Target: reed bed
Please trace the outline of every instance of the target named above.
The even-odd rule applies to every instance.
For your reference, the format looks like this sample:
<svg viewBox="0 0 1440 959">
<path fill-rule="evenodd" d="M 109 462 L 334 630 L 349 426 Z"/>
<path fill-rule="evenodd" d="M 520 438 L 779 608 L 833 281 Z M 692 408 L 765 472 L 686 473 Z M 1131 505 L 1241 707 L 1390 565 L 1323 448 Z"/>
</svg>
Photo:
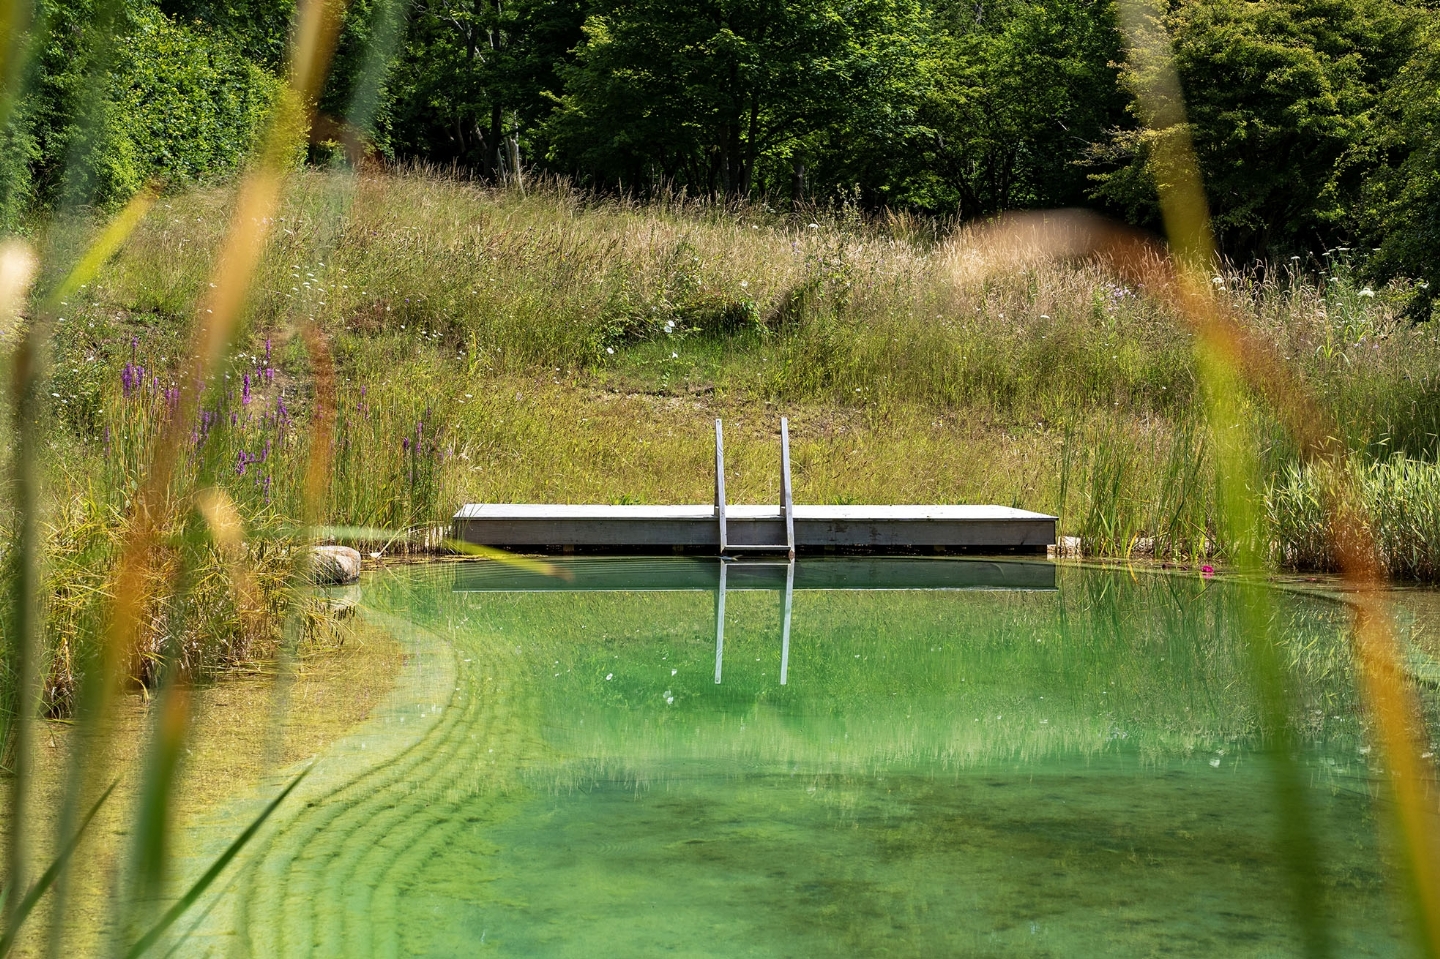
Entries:
<svg viewBox="0 0 1440 959">
<path fill-rule="evenodd" d="M 1386 459 L 1368 460 L 1357 458 L 1349 464 L 1349 474 L 1358 479 L 1359 511 L 1386 567 L 1395 578 L 1440 583 L 1440 465 L 1397 454 Z M 1295 568 L 1330 569 L 1337 565 L 1336 547 L 1326 530 L 1323 505 L 1340 494 L 1341 476 L 1330 466 L 1290 464 L 1270 492 L 1268 504 L 1278 561 Z"/>
</svg>

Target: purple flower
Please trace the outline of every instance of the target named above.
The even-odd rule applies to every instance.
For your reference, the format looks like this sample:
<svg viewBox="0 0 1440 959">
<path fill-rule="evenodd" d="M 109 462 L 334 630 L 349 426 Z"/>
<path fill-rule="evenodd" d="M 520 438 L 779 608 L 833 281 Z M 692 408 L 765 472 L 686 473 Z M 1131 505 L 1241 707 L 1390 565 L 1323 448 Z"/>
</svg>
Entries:
<svg viewBox="0 0 1440 959">
<path fill-rule="evenodd" d="M 265 362 L 268 367 L 270 365 L 271 357 L 271 341 L 268 336 L 265 341 Z"/>
<path fill-rule="evenodd" d="M 242 451 L 237 455 L 236 470 L 237 476 L 243 476 L 245 473 L 247 465 L 247 454 Z"/>
<path fill-rule="evenodd" d="M 145 386 L 145 367 L 134 364 L 128 362 L 122 370 L 122 393 L 124 397 L 128 398 Z"/>
<path fill-rule="evenodd" d="M 242 396 L 241 399 L 242 405 L 248 406 L 251 401 L 251 381 L 249 372 L 245 372 L 243 376 Z"/>
</svg>

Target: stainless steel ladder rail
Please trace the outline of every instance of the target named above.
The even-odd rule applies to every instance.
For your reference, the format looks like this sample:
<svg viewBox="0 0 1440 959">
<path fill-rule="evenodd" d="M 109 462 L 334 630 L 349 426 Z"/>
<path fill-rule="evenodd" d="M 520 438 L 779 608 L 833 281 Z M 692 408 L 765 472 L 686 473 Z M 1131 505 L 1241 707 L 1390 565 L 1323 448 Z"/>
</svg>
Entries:
<svg viewBox="0 0 1440 959">
<path fill-rule="evenodd" d="M 780 511 L 785 530 L 786 543 L 782 544 L 740 544 L 741 548 L 753 550 L 784 550 L 792 561 L 795 557 L 795 543 L 792 490 L 788 433 L 788 418 L 781 417 L 781 496 Z M 718 522 L 719 552 L 723 556 L 730 547 L 728 536 L 724 479 L 724 459 L 722 422 L 718 417 L 715 421 L 716 491 L 715 514 Z"/>
<path fill-rule="evenodd" d="M 722 558 L 719 567 L 714 607 L 715 611 L 715 664 L 714 683 L 722 684 L 727 583 L 727 574 L 731 564 Z M 787 567 L 782 609 L 782 635 L 779 685 L 787 685 L 793 605 L 795 561 L 791 559 L 786 562 Z M 777 565 L 771 563 L 760 565 Z"/>
<path fill-rule="evenodd" d="M 723 556 L 727 549 L 726 500 L 724 482 L 724 460 L 722 422 L 718 417 L 715 421 L 716 491 L 716 515 L 718 520 L 719 540 L 719 552 Z"/>
<path fill-rule="evenodd" d="M 785 526 L 787 555 L 793 562 L 796 553 L 795 542 L 789 444 L 788 439 L 788 419 L 782 416 L 781 421 L 781 511 Z"/>
</svg>

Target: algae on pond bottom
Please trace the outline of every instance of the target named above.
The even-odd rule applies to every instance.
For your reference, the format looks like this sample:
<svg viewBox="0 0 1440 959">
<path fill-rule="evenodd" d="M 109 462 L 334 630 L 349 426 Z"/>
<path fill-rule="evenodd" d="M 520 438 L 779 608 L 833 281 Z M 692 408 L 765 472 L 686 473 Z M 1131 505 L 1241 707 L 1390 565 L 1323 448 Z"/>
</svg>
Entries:
<svg viewBox="0 0 1440 959">
<path fill-rule="evenodd" d="M 718 651 L 712 593 L 655 590 L 657 561 L 611 560 L 634 573 L 632 588 L 600 591 L 466 590 L 456 566 L 413 567 L 376 576 L 367 584 L 366 607 L 426 649 L 428 683 L 402 687 L 376 727 L 340 745 L 316 783 L 267 830 L 231 894 L 239 906 L 187 945 L 197 954 L 234 946 L 254 955 L 622 955 L 1288 955 L 1301 953 L 1276 838 L 1274 797 L 1237 629 L 1236 591 L 1221 582 L 1062 568 L 1054 590 L 815 590 L 795 593 L 789 647 L 782 651 L 780 592 L 730 592 Z M 1411 954 L 1392 866 L 1378 837 L 1377 783 L 1347 667 L 1345 608 L 1325 599 L 1276 592 L 1274 606 L 1290 669 L 1310 807 L 1320 829 L 1325 911 L 1342 955 Z"/>
</svg>

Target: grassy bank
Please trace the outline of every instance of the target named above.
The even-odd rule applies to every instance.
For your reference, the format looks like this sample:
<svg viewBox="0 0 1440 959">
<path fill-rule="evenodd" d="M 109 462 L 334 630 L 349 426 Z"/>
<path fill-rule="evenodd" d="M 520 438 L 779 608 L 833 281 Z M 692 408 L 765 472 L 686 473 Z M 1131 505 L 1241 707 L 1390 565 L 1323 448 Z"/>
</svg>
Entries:
<svg viewBox="0 0 1440 959">
<path fill-rule="evenodd" d="M 183 623 L 185 653 L 201 668 L 273 653 L 315 406 L 316 354 L 290 332 L 313 317 L 335 370 L 336 417 L 323 522 L 394 530 L 394 551 L 406 530 L 442 524 L 462 501 L 687 502 L 712 496 L 711 420 L 724 417 L 734 500 L 775 498 L 778 416 L 789 415 L 799 502 L 993 502 L 1055 513 L 1089 553 L 1221 558 L 1208 435 L 1201 423 L 1190 332 L 1161 305 L 1091 265 L 1016 266 L 973 279 L 964 236 L 906 218 L 866 219 L 846 209 L 795 217 L 757 208 L 595 201 L 559 188 L 500 192 L 419 174 L 363 178 L 351 193 L 340 174 L 303 173 L 281 210 L 242 335 L 190 428 L 174 489 L 218 485 L 230 494 L 247 527 L 242 543 L 207 549 L 197 566 L 205 587 L 167 594 L 149 612 L 158 638 L 169 623 Z M 180 359 L 227 223 L 231 191 L 215 189 L 162 199 L 98 279 L 65 304 L 53 343 L 45 433 L 52 711 L 66 711 L 126 517 L 155 436 L 178 404 Z M 1217 289 L 1331 411 L 1365 470 L 1364 504 L 1394 575 L 1434 580 L 1439 569 L 1440 330 L 1401 318 L 1407 288 L 1359 289 L 1339 252 L 1323 261 L 1215 277 Z M 1330 562 L 1319 505 L 1326 477 L 1302 467 L 1286 434 L 1258 399 L 1246 403 L 1272 511 L 1264 536 L 1277 563 L 1316 568 Z M 183 542 L 184 510 L 168 533 L 178 558 Z"/>
</svg>

